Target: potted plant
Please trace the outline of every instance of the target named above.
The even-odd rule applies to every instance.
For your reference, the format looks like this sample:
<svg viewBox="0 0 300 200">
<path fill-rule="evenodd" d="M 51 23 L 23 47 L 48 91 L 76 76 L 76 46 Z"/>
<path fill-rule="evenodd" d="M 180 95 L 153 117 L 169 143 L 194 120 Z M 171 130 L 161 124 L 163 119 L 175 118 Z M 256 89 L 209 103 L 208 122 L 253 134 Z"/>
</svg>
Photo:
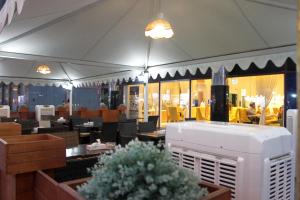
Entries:
<svg viewBox="0 0 300 200">
<path fill-rule="evenodd" d="M 183 200 L 187 199 L 192 200 L 198 200 L 204 198 L 208 193 L 207 189 L 199 186 L 199 180 L 191 172 L 176 165 L 172 159 L 169 151 L 165 149 L 161 150 L 151 143 L 145 143 L 136 140 L 131 142 L 124 148 L 117 148 L 115 152 L 111 155 L 107 155 L 100 157 L 98 164 L 91 170 L 92 174 L 92 177 L 89 181 L 78 188 L 79 193 L 85 198 L 89 200 L 101 199 L 106 200 L 131 200 L 148 199 Z"/>
</svg>

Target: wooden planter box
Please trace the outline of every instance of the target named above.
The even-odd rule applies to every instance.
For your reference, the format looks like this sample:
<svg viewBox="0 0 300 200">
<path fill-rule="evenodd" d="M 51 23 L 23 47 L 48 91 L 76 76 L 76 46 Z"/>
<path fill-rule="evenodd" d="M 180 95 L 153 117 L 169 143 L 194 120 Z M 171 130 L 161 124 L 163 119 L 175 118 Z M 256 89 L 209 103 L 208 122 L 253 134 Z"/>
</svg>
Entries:
<svg viewBox="0 0 300 200">
<path fill-rule="evenodd" d="M 230 200 L 231 198 L 231 196 L 230 189 L 220 186 L 215 185 L 210 183 L 205 182 L 201 182 L 199 185 L 208 189 L 209 194 L 203 199 L 201 200 Z"/>
<path fill-rule="evenodd" d="M 65 154 L 65 144 L 64 139 L 51 135 L 44 135 L 30 135 L 10 136 L 0 137 L 0 142 L 0 200 L 33 199 L 34 194 L 33 190 L 35 179 L 35 171 L 40 170 L 52 169 L 65 166 L 66 161 Z"/>
<path fill-rule="evenodd" d="M 21 135 L 21 125 L 17 123 L 13 122 L 1 122 L 0 125 L 0 138 L 4 136 L 10 136 Z"/>
<path fill-rule="evenodd" d="M 65 143 L 64 139 L 52 135 L 44 134 L 37 135 L 31 135 L 9 136 L 5 136 L 0 138 L 0 160 L 1 164 L 0 167 L 1 171 L 7 174 L 18 174 L 40 170 L 48 169 L 52 169 L 64 166 L 66 158 L 65 159 L 66 150 Z"/>
<path fill-rule="evenodd" d="M 67 200 L 86 200 L 76 191 L 76 187 L 81 185 L 85 183 L 90 178 L 79 179 L 62 183 L 57 183 L 43 172 L 38 172 L 37 177 L 40 182 L 38 183 L 36 187 L 39 192 L 43 198 L 37 198 L 35 199 L 38 200 L 58 200 L 62 199 Z M 230 193 L 230 189 L 208 183 L 203 182 L 199 184 L 199 185 L 208 189 L 209 193 L 210 194 L 203 199 L 201 200 L 230 200 L 231 198 Z M 51 195 L 51 198 L 44 198 L 47 194 Z M 54 199 L 53 195 L 56 190 L 56 196 Z M 49 191 L 49 188 L 52 188 L 52 192 Z M 55 185 L 55 187 L 52 186 Z M 57 187 L 57 189 L 54 188 Z"/>
</svg>

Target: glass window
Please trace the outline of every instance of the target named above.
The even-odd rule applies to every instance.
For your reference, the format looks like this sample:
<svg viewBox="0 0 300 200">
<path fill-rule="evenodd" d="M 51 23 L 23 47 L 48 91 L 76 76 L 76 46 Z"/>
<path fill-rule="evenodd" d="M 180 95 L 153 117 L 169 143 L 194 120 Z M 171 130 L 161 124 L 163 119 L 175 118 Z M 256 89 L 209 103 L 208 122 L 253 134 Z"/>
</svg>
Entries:
<svg viewBox="0 0 300 200">
<path fill-rule="evenodd" d="M 245 77 L 229 78 L 227 79 L 229 87 L 230 94 L 229 95 L 230 115 L 229 120 L 233 122 L 252 123 L 257 123 L 262 120 L 261 123 L 268 125 L 283 125 L 284 91 L 284 77 L 283 73 L 278 75 L 251 76 Z M 264 115 L 264 121 L 261 117 L 263 111 Z"/>
<path fill-rule="evenodd" d="M 143 84 L 139 84 L 137 85 L 129 85 L 128 88 L 128 106 L 127 104 L 128 112 L 128 118 L 132 119 L 136 119 L 138 118 L 142 119 L 143 118 L 144 104 L 144 86 Z"/>
<path fill-rule="evenodd" d="M 151 116 L 159 115 L 159 83 L 149 83 L 148 86 L 149 89 L 148 90 L 149 94 L 148 92 L 148 115 Z"/>
<path fill-rule="evenodd" d="M 189 117 L 189 81 L 174 81 L 170 82 L 162 82 L 161 85 L 161 93 L 160 97 L 161 101 L 161 116 L 160 114 L 161 126 L 163 127 L 165 126 L 167 122 L 183 121 L 184 119 Z"/>
<path fill-rule="evenodd" d="M 198 120 L 210 120 L 210 108 L 211 88 L 211 79 L 208 79 L 204 80 L 192 80 L 191 85 L 191 91 L 192 89 L 191 98 L 191 116 L 192 118 L 196 118 Z"/>
</svg>

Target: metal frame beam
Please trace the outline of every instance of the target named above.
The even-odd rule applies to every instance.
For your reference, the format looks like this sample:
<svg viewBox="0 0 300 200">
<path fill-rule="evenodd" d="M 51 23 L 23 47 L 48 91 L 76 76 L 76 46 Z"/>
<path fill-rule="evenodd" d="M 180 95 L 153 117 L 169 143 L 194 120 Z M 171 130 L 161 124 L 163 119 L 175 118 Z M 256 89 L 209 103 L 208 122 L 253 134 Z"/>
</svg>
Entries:
<svg viewBox="0 0 300 200">
<path fill-rule="evenodd" d="M 103 68 L 117 68 L 122 70 L 126 70 L 143 69 L 143 67 L 141 66 L 131 66 L 118 64 L 101 62 L 92 61 L 76 59 L 59 57 L 55 57 L 40 55 L 29 54 L 10 52 L 0 51 L 0 58 L 8 58 L 13 59 L 26 60 L 44 62 L 51 62 L 64 63 L 68 63 L 80 65 L 91 66 Z"/>
</svg>

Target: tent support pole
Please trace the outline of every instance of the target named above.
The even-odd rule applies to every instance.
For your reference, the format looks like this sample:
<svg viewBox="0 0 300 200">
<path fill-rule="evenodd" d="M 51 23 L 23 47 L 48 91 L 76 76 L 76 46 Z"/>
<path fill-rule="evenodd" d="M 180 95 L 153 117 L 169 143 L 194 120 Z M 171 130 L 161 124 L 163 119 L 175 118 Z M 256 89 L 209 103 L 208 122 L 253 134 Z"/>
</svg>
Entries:
<svg viewBox="0 0 300 200">
<path fill-rule="evenodd" d="M 70 91 L 69 102 L 69 115 L 72 116 L 72 112 L 73 104 L 72 106 L 73 102 L 73 86 Z"/>
<path fill-rule="evenodd" d="M 149 90 L 148 86 L 148 82 L 147 80 L 144 84 L 144 122 L 148 122 L 148 88 Z"/>
<path fill-rule="evenodd" d="M 298 124 L 297 135 L 298 133 L 296 144 L 297 145 L 296 150 L 296 191 L 296 200 L 300 200 L 300 158 L 300 135 L 299 137 L 300 131 L 300 114 L 299 110 L 300 106 L 300 97 L 299 99 L 300 91 L 300 23 L 299 25 L 300 19 L 300 14 L 299 7 L 300 9 L 300 5 L 298 2 L 298 21 L 297 26 L 298 24 L 297 33 L 297 69 L 296 67 L 297 73 L 297 99 L 298 117 Z M 300 2 L 299 0 L 297 1 Z"/>
</svg>

